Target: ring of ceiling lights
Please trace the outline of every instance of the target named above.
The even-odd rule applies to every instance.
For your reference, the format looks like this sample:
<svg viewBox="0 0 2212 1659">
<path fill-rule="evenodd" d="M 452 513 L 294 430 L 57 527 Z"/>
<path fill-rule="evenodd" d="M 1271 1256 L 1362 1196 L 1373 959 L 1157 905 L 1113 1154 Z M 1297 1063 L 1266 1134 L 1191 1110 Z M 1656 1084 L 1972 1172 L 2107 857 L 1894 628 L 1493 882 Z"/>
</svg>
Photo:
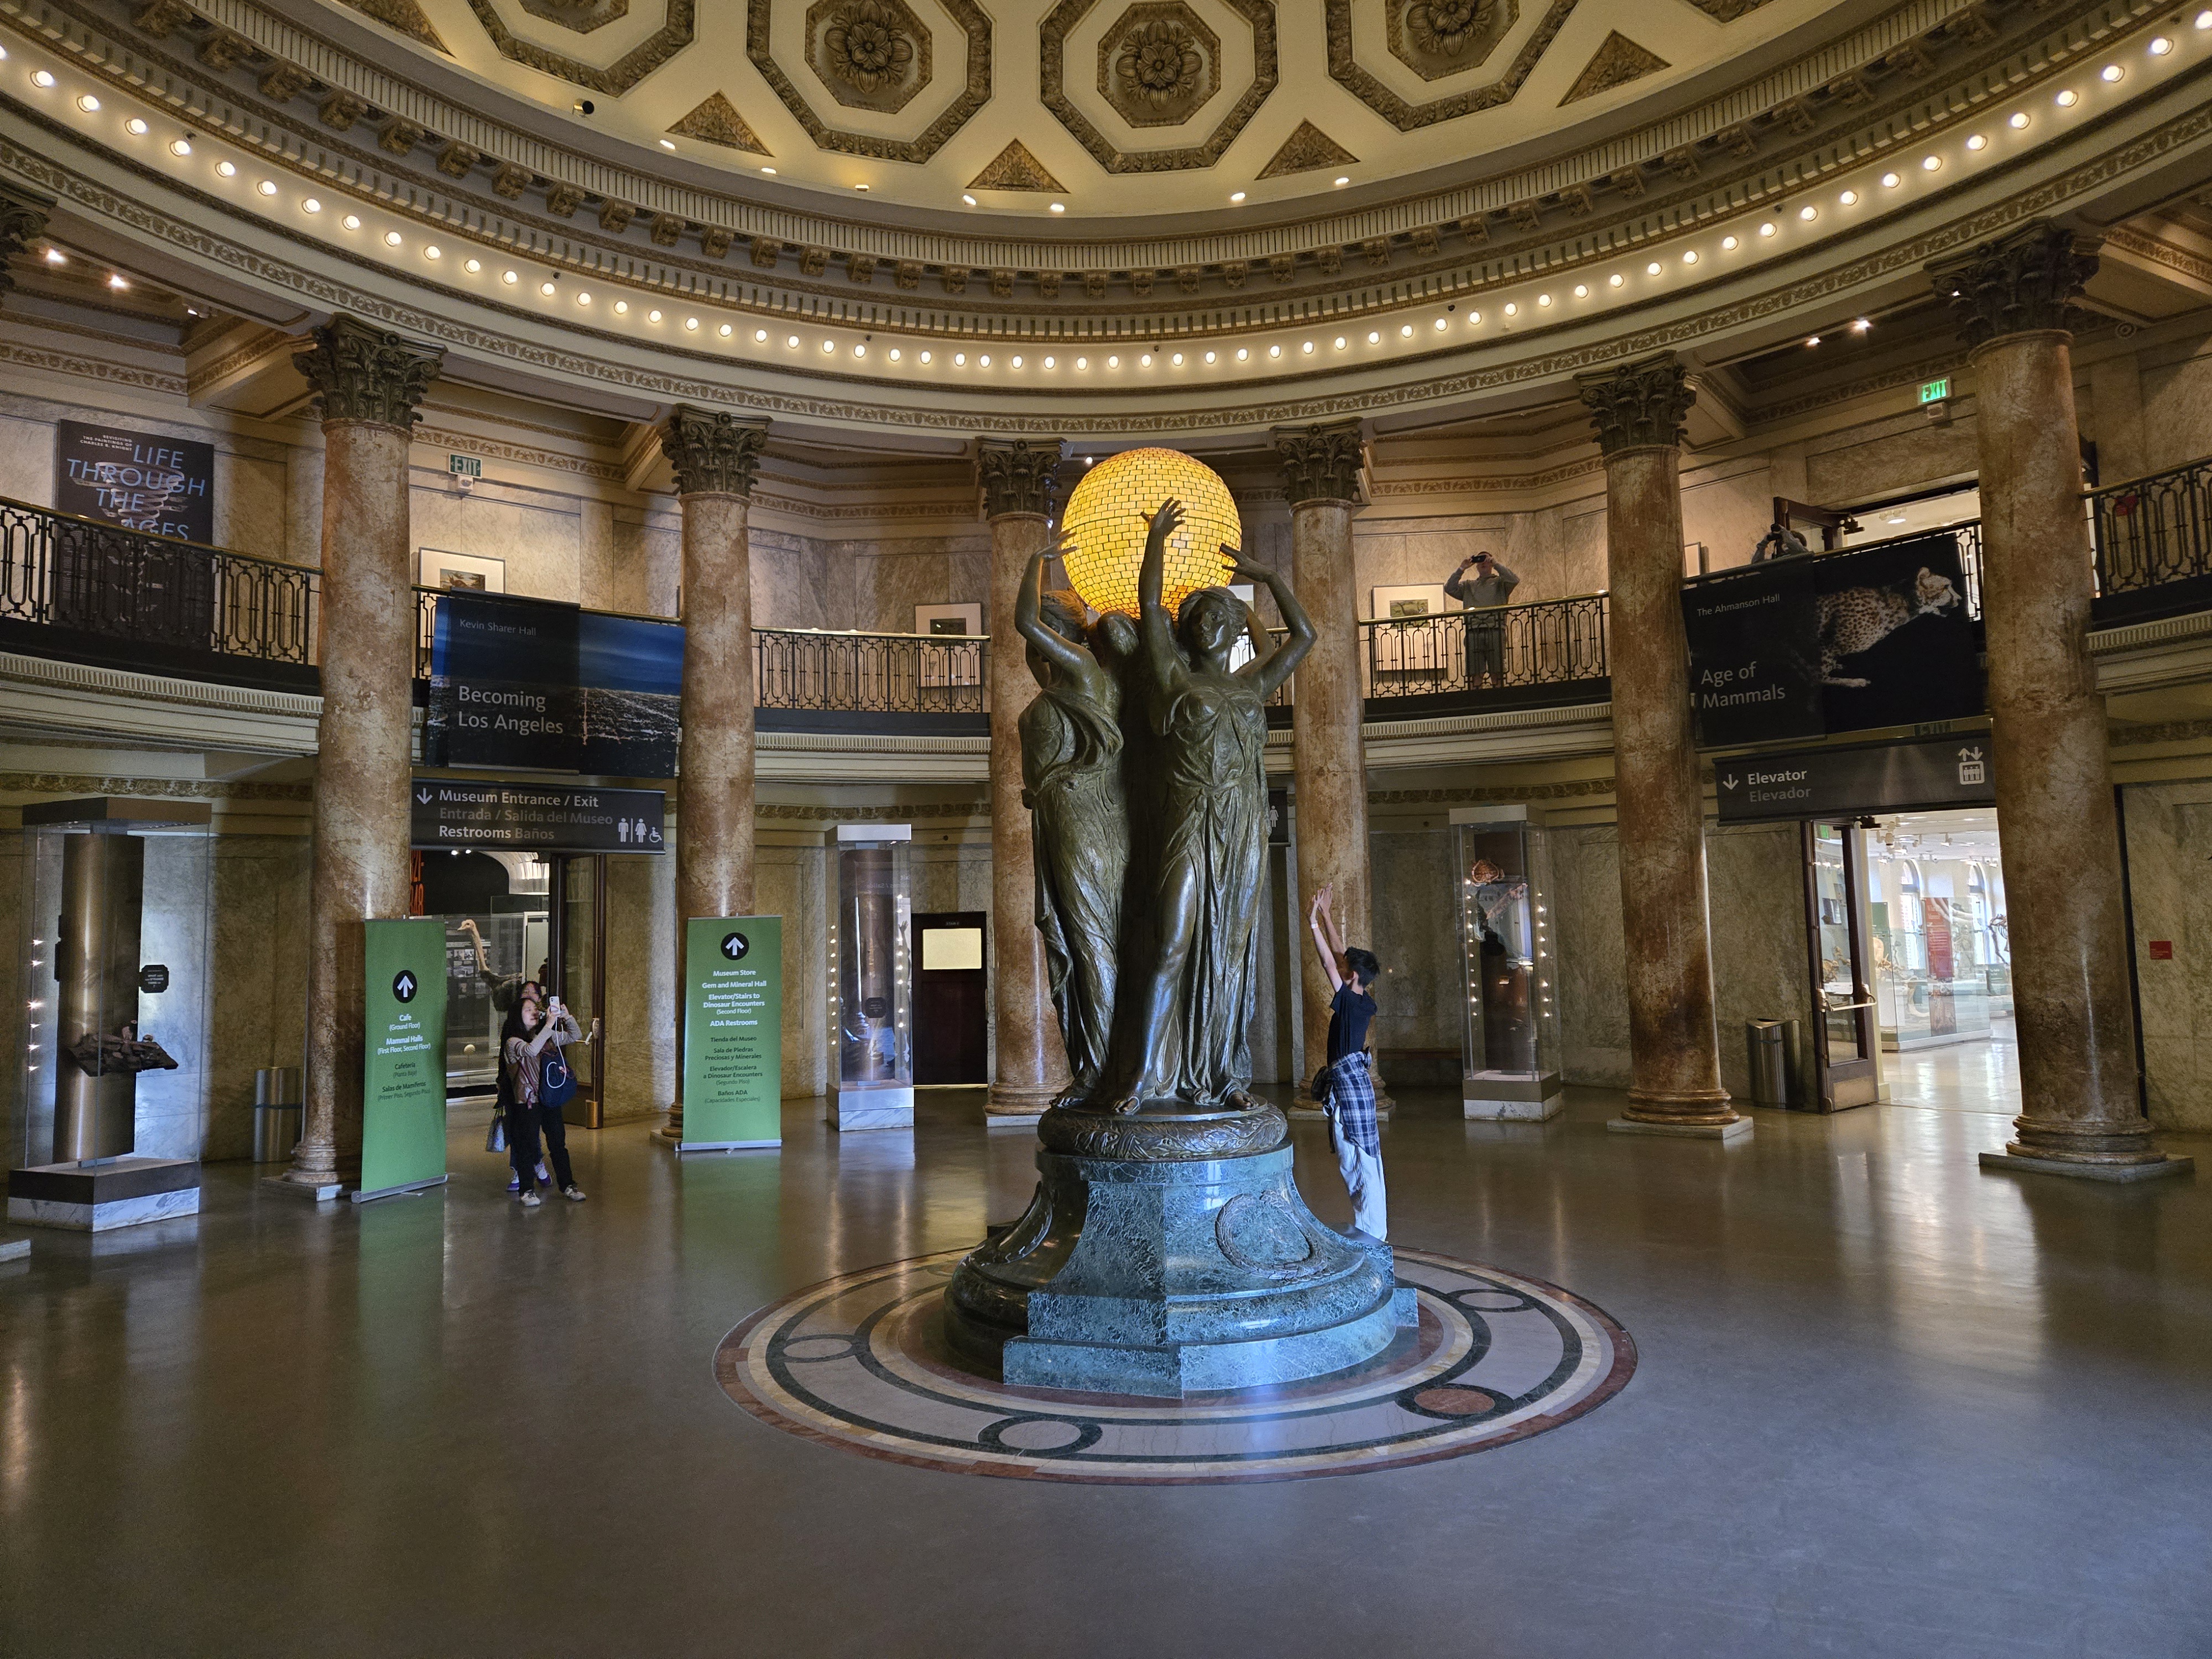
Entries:
<svg viewBox="0 0 2212 1659">
<path fill-rule="evenodd" d="M 997 316 L 912 301 L 802 294 L 695 261 L 649 258 L 568 229 L 558 237 L 453 194 L 392 185 L 206 107 L 183 124 L 172 104 L 191 91 L 82 35 L 64 46 L 21 28 L 20 0 L 6 0 L 16 46 L 0 65 L 0 168 L 131 236 L 316 309 L 342 309 L 551 377 L 815 420 L 912 428 L 1091 434 L 1231 428 L 1466 400 L 1641 351 L 1828 322 L 1859 293 L 2024 217 L 2057 212 L 2212 142 L 2212 11 L 2125 13 L 2123 26 L 2098 30 L 2076 20 L 1978 93 L 1931 93 L 1923 120 L 1834 142 L 1696 211 L 1655 215 L 1504 258 L 1468 258 L 1316 295 L 1134 318 L 1109 309 Z"/>
</svg>

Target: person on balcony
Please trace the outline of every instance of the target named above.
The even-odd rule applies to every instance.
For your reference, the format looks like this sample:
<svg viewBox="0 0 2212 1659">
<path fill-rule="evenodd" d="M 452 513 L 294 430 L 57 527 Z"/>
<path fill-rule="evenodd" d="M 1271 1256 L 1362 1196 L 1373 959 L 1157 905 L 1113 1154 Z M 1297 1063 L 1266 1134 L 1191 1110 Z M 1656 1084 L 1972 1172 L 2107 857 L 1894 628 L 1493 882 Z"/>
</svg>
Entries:
<svg viewBox="0 0 2212 1659">
<path fill-rule="evenodd" d="M 1444 592 L 1467 609 L 1466 655 L 1468 689 L 1479 689 L 1486 682 L 1501 688 L 1504 684 L 1504 610 L 1520 578 L 1484 550 L 1462 561 L 1444 585 Z"/>
</svg>

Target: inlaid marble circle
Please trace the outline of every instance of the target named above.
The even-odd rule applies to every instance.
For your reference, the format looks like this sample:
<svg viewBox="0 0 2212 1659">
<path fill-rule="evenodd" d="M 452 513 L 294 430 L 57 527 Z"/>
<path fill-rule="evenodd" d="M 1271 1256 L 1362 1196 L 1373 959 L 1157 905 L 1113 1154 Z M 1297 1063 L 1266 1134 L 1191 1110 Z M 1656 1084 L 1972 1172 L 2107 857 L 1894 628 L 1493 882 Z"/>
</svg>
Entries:
<svg viewBox="0 0 2212 1659">
<path fill-rule="evenodd" d="M 941 1304 L 945 1283 L 964 1252 L 951 1251 L 856 1272 L 808 1287 L 748 1317 L 724 1339 L 715 1354 L 716 1376 L 729 1396 L 763 1421 L 793 1433 L 864 1454 L 951 1472 L 1081 1482 L 1148 1484 L 1274 1480 L 1351 1473 L 1462 1455 L 1557 1428 L 1601 1404 L 1626 1384 L 1637 1362 L 1632 1340 L 1608 1316 L 1577 1296 L 1539 1281 L 1424 1252 L 1396 1251 L 1398 1281 L 1418 1291 L 1421 1320 L 1367 1365 L 1302 1383 L 1167 1401 L 1015 1388 L 960 1368 L 944 1340 Z"/>
</svg>

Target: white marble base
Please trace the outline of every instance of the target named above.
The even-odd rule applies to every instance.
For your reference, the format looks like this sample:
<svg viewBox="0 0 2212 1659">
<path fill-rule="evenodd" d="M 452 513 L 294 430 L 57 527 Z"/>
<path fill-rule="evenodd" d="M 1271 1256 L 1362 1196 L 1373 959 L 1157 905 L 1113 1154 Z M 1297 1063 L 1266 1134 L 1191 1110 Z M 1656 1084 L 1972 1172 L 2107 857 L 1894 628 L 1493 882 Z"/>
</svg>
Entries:
<svg viewBox="0 0 2212 1659">
<path fill-rule="evenodd" d="M 830 1093 L 826 1116 L 829 1124 L 842 1132 L 882 1129 L 911 1129 L 915 1121 L 914 1090 L 910 1086 L 860 1090 L 837 1090 Z"/>
<path fill-rule="evenodd" d="M 1662 1124 L 1619 1118 L 1607 1121 L 1607 1131 L 1620 1133 L 1713 1139 L 1729 1144 L 1751 1138 L 1753 1127 L 1752 1119 L 1741 1116 L 1732 1123 L 1717 1125 Z"/>
<path fill-rule="evenodd" d="M 31 1249 L 31 1242 L 27 1239 L 15 1239 L 11 1240 L 0 1240 L 0 1262 L 21 1259 L 28 1256 Z"/>
<path fill-rule="evenodd" d="M 76 1231 L 97 1232 L 198 1213 L 200 1204 L 198 1188 L 106 1201 L 96 1205 L 10 1196 L 8 1204 L 8 1219 L 12 1223 Z"/>
<path fill-rule="evenodd" d="M 342 1197 L 346 1191 L 342 1182 L 334 1182 L 316 1186 L 292 1181 L 283 1176 L 261 1176 L 262 1186 L 284 1192 L 315 1202 L 331 1200 Z"/>
<path fill-rule="evenodd" d="M 1978 1158 L 1981 1168 L 2051 1175 L 2109 1182 L 2136 1182 L 2169 1176 L 2190 1174 L 2193 1170 L 2193 1157 L 2167 1157 L 2162 1162 L 2119 1165 L 2088 1164 L 2063 1160 L 2035 1158 L 2003 1152 L 1982 1152 Z"/>
<path fill-rule="evenodd" d="M 993 1130 L 1012 1128 L 1033 1129 L 1041 1122 L 1042 1113 L 996 1113 L 987 1109 L 984 1115 L 985 1127 Z"/>
<path fill-rule="evenodd" d="M 1566 1103 L 1563 1091 L 1539 1100 L 1486 1098 L 1463 1097 L 1463 1116 L 1466 1120 L 1512 1121 L 1545 1121 L 1564 1112 Z"/>
</svg>

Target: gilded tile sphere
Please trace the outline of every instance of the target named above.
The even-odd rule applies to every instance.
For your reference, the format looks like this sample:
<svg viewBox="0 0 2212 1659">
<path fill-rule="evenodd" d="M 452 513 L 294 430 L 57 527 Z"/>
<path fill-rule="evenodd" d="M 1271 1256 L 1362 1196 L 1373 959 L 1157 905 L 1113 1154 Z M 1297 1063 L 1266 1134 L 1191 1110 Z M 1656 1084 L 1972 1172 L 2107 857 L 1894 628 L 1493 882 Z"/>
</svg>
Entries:
<svg viewBox="0 0 2212 1659">
<path fill-rule="evenodd" d="M 1242 521 L 1231 493 L 1217 472 L 1190 456 L 1166 448 L 1147 447 L 1119 453 L 1090 467 L 1071 493 L 1061 525 L 1071 541 L 1064 559 L 1073 587 L 1094 611 L 1138 614 L 1137 580 L 1152 514 L 1170 496 L 1180 501 L 1185 513 L 1182 526 L 1168 539 L 1164 602 L 1172 615 L 1188 593 L 1230 580 L 1219 547 L 1243 545 Z"/>
</svg>

